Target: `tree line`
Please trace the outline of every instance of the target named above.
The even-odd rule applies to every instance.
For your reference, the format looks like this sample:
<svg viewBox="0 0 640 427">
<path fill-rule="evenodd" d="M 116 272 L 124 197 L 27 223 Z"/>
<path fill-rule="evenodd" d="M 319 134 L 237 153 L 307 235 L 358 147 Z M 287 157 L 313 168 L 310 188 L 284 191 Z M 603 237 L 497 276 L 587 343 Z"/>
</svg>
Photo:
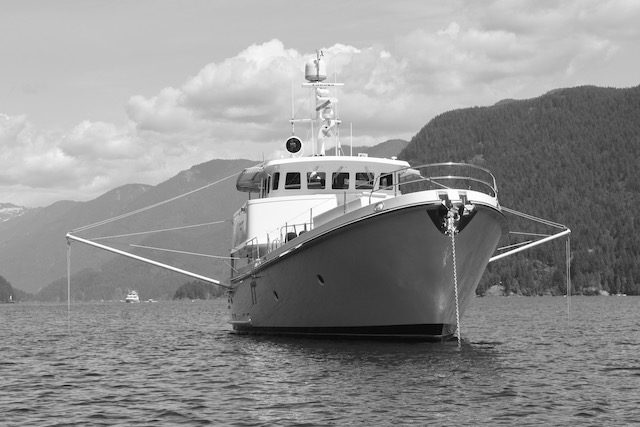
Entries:
<svg viewBox="0 0 640 427">
<path fill-rule="evenodd" d="M 640 216 L 635 212 L 640 200 L 640 86 L 624 89 L 584 86 L 575 88 L 555 90 L 540 97 L 528 100 L 507 100 L 490 107 L 477 107 L 452 111 L 437 116 L 419 131 L 399 156 L 415 164 L 453 161 L 477 164 L 491 170 L 498 180 L 500 204 L 515 210 L 564 224 L 571 229 L 571 263 L 572 293 L 587 294 L 602 291 L 640 295 Z M 526 295 L 565 294 L 565 247 L 563 241 L 544 245 L 489 265 L 478 289 L 480 294 L 492 285 L 501 284 L 509 290 Z M 509 218 L 513 229 L 526 226 L 521 220 Z"/>
<path fill-rule="evenodd" d="M 225 291 L 221 288 L 212 284 L 195 280 L 197 281 L 188 282 L 180 286 L 176 291 L 172 299 L 201 299 L 206 300 L 223 296 Z"/>
</svg>

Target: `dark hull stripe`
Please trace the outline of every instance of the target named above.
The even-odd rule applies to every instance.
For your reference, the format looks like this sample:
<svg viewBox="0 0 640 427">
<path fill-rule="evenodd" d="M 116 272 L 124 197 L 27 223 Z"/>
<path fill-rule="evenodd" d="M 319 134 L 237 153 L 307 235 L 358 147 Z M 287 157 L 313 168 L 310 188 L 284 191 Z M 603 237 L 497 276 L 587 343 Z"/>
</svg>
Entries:
<svg viewBox="0 0 640 427">
<path fill-rule="evenodd" d="M 452 338 L 456 325 L 431 324 L 380 326 L 354 327 L 259 327 L 236 324 L 233 332 L 240 334 L 274 335 L 289 336 L 297 336 L 331 338 L 353 338 L 410 341 L 429 341 L 433 342 L 442 341 Z"/>
</svg>

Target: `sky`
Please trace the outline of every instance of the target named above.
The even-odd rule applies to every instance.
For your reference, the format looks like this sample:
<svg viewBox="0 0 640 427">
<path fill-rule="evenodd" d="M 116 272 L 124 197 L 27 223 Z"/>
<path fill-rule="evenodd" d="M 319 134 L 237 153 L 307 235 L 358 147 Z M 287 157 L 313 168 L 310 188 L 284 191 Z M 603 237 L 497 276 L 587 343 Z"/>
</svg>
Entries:
<svg viewBox="0 0 640 427">
<path fill-rule="evenodd" d="M 284 141 L 292 134 L 289 119 L 310 117 L 302 107 L 309 93 L 302 86 L 305 64 L 322 49 L 330 80 L 346 84 L 336 92 L 343 144 L 374 145 L 396 137 L 409 140 L 435 116 L 454 109 L 492 105 L 503 99 L 529 99 L 557 88 L 591 85 L 622 88 L 640 85 L 640 1 L 632 0 L 392 0 L 324 0 L 318 3 L 291 0 L 0 0 L 0 202 L 30 207 L 47 206 L 59 200 L 87 201 L 126 183 L 157 184 L 194 165 L 214 159 L 269 159 L 285 156 Z M 306 142 L 308 131 L 297 125 L 296 134 Z"/>
</svg>

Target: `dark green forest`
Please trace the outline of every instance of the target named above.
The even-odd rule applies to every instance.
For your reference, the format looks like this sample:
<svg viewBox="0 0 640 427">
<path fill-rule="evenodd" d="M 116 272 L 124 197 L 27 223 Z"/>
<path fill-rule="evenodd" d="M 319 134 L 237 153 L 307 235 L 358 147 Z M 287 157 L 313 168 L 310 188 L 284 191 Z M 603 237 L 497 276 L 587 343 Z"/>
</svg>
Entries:
<svg viewBox="0 0 640 427">
<path fill-rule="evenodd" d="M 0 303 L 11 302 L 9 301 L 16 302 L 25 301 L 33 298 L 33 295 L 29 294 L 25 292 L 15 288 L 2 276 L 0 276 Z"/>
<path fill-rule="evenodd" d="M 571 273 L 573 293 L 590 294 L 606 291 L 612 293 L 640 294 L 640 216 L 634 209 L 640 205 L 640 87 L 621 89 L 585 86 L 575 88 L 555 90 L 535 99 L 523 100 L 506 100 L 490 107 L 477 107 L 447 112 L 436 117 L 420 130 L 399 156 L 414 165 L 428 163 L 453 161 L 477 164 L 491 170 L 497 179 L 501 206 L 563 224 L 571 229 Z M 492 285 L 502 284 L 508 291 L 524 295 L 561 294 L 565 292 L 565 246 L 563 238 L 490 264 L 478 288 L 479 295 Z M 527 225 L 515 218 L 511 226 L 515 229 L 526 229 Z"/>
<path fill-rule="evenodd" d="M 223 296 L 225 293 L 224 289 L 214 285 L 200 281 L 194 281 L 183 284 L 175 293 L 173 299 L 201 299 L 205 300 Z"/>
<path fill-rule="evenodd" d="M 6 281 L 5 277 L 0 276 L 0 302 L 9 302 L 12 297 L 13 299 L 14 291 L 10 283 Z"/>
</svg>

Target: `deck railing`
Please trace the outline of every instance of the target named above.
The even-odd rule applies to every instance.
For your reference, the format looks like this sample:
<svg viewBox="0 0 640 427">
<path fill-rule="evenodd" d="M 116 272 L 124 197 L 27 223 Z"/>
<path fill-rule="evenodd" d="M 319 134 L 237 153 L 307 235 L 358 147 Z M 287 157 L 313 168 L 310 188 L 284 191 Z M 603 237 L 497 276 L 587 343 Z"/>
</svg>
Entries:
<svg viewBox="0 0 640 427">
<path fill-rule="evenodd" d="M 376 193 L 393 190 L 395 196 L 422 191 L 450 189 L 463 189 L 481 192 L 495 198 L 498 192 L 495 178 L 490 171 L 477 165 L 462 163 L 437 163 L 405 168 L 374 177 L 375 181 L 371 183 L 375 189 L 361 193 L 363 197 L 369 197 L 370 201 Z M 301 214 L 276 229 L 276 235 L 274 239 L 271 233 L 267 233 L 266 243 L 259 244 L 257 237 L 245 243 L 244 253 L 248 256 L 249 263 L 280 247 L 301 234 L 314 228 L 313 209 Z M 392 175 L 391 185 L 386 186 L 382 184 L 385 175 Z M 347 213 L 347 194 L 345 191 L 344 200 L 344 213 Z"/>
<path fill-rule="evenodd" d="M 477 165 L 462 163 L 438 163 L 406 168 L 393 172 L 394 176 L 394 188 L 402 194 L 431 190 L 444 189 L 463 189 L 481 192 L 489 195 L 495 198 L 498 192 L 495 178 L 490 171 Z"/>
</svg>

